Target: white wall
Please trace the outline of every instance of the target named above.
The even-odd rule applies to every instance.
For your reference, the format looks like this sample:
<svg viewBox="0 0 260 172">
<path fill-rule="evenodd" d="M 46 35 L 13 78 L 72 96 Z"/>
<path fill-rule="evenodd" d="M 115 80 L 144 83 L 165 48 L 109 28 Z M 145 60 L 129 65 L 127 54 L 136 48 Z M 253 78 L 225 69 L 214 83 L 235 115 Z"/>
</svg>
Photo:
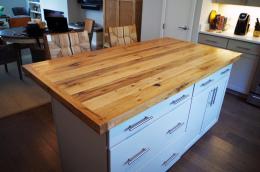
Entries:
<svg viewBox="0 0 260 172">
<path fill-rule="evenodd" d="M 95 20 L 95 24 L 96 23 L 100 25 L 103 26 L 103 21 L 104 23 L 103 18 L 103 11 L 101 10 L 95 10 L 83 9 L 81 10 L 84 18 L 89 18 Z"/>
<path fill-rule="evenodd" d="M 161 28 L 162 10 L 163 0 L 143 0 L 143 4 L 142 21 L 141 40 L 147 40 L 157 38 L 161 37 L 160 36 Z"/>
<path fill-rule="evenodd" d="M 28 7 L 28 5 L 27 0 L 0 0 L 0 5 L 5 7 L 4 14 L 11 16 L 13 16 L 12 8 L 15 7 Z"/>
<path fill-rule="evenodd" d="M 67 19 L 68 17 L 68 22 L 74 22 L 83 21 L 83 16 L 82 18 L 80 4 L 77 3 L 77 0 L 40 0 L 41 2 L 41 6 L 43 18 L 44 21 L 43 9 L 47 9 L 60 11 L 64 12 L 64 15 Z"/>
<path fill-rule="evenodd" d="M 230 29 L 233 29 L 236 25 L 238 18 L 241 12 L 242 13 L 246 13 L 250 14 L 251 22 L 250 21 L 250 26 L 251 30 L 254 30 L 256 19 L 257 18 L 259 18 L 260 20 L 260 7 L 243 6 L 239 5 L 221 5 L 220 3 L 218 12 L 220 13 L 228 18 L 228 24 L 230 25 Z"/>
<path fill-rule="evenodd" d="M 64 12 L 64 16 L 67 17 L 68 17 L 68 5 L 67 0 L 40 0 L 41 2 L 41 7 L 42 11 L 44 10 L 42 9 L 47 9 L 60 11 Z M 43 19 L 44 19 L 44 15 L 43 15 Z M 43 14 L 43 11 L 42 13 Z"/>
</svg>

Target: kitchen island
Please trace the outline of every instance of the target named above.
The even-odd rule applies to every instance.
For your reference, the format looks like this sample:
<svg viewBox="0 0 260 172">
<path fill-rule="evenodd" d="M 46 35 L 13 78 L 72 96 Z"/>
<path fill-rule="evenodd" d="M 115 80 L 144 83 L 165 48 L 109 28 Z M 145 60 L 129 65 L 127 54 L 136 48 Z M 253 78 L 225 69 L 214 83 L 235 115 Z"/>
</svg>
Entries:
<svg viewBox="0 0 260 172">
<path fill-rule="evenodd" d="M 190 43 L 169 38 L 163 38 L 120 47 L 106 49 L 38 63 L 23 66 L 24 71 L 52 95 L 53 114 L 56 126 L 63 169 L 65 171 L 148 171 L 165 171 L 171 167 L 191 145 L 195 143 L 204 133 L 217 122 L 232 65 L 238 59 L 241 54 L 208 46 Z"/>
</svg>

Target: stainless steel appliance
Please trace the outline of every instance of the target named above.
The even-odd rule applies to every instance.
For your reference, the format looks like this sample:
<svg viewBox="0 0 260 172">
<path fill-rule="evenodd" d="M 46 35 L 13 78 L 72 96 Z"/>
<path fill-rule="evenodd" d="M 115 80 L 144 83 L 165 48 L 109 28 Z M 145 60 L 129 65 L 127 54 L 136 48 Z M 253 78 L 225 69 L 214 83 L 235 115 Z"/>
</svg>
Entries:
<svg viewBox="0 0 260 172">
<path fill-rule="evenodd" d="M 254 80 L 252 86 L 251 91 L 249 95 L 247 100 L 248 102 L 257 106 L 260 107 L 260 58 L 258 61 L 258 64 L 255 76 L 254 75 Z"/>
</svg>

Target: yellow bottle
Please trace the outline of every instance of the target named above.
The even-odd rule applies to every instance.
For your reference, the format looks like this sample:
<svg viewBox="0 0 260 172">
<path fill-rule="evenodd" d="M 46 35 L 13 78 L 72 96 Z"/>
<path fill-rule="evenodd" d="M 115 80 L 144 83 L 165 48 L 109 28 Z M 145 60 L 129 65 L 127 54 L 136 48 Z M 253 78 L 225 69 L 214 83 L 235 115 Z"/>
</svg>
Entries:
<svg viewBox="0 0 260 172">
<path fill-rule="evenodd" d="M 259 20 L 257 17 L 257 21 L 255 25 L 255 29 L 253 35 L 255 37 L 260 37 L 260 25 Z"/>
</svg>

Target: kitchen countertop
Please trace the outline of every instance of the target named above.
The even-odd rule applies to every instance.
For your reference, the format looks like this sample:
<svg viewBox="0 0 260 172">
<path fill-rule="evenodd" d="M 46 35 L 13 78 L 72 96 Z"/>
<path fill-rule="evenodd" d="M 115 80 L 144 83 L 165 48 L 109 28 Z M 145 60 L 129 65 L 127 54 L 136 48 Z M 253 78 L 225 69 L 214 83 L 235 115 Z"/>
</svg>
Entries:
<svg viewBox="0 0 260 172">
<path fill-rule="evenodd" d="M 253 37 L 253 32 L 249 32 L 245 35 L 244 36 L 236 35 L 235 36 L 234 31 L 233 29 L 229 29 L 231 30 L 224 31 L 220 33 L 219 33 L 215 31 L 205 31 L 207 30 L 203 31 L 203 30 L 199 32 L 205 34 L 206 34 L 214 36 L 225 37 L 223 38 L 228 38 L 236 40 L 248 42 L 258 44 L 260 44 L 260 37 Z"/>
<path fill-rule="evenodd" d="M 104 133 L 121 123 L 154 105 L 190 86 L 196 82 L 239 59 L 240 53 L 233 52 L 204 45 L 190 43 L 169 38 L 163 38 L 134 44 L 127 46 L 122 46 L 74 55 L 73 57 L 67 57 L 26 65 L 23 67 L 25 72 L 42 86 L 48 92 L 88 125 L 100 134 Z"/>
</svg>

